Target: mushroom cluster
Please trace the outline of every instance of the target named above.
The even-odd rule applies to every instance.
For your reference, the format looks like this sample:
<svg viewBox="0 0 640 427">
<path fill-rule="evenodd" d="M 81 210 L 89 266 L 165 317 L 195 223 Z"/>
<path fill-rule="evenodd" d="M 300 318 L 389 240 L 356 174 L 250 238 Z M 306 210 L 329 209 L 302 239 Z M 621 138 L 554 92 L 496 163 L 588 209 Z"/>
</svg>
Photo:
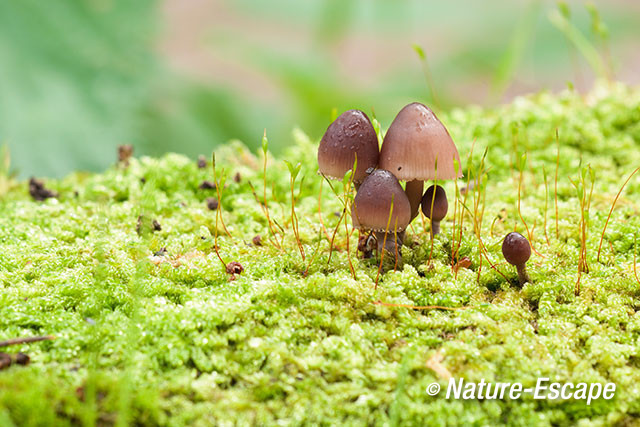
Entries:
<svg viewBox="0 0 640 427">
<path fill-rule="evenodd" d="M 357 190 L 351 212 L 353 225 L 362 232 L 368 232 L 376 238 L 378 251 L 387 250 L 393 257 L 399 257 L 406 229 L 422 208 L 423 213 L 431 220 L 431 234 L 438 234 L 442 220 L 447 212 L 448 205 L 444 188 L 434 185 L 423 194 L 424 181 L 454 180 L 462 176 L 458 151 L 446 128 L 428 107 L 416 102 L 406 106 L 399 112 L 387 131 L 379 151 L 375 129 L 366 114 L 358 110 L 350 110 L 342 114 L 329 126 L 320 143 L 318 154 L 319 172 L 327 178 L 340 179 L 356 164 L 356 169 L 353 174 L 353 181 Z M 405 189 L 400 185 L 399 181 L 406 181 Z"/>
</svg>

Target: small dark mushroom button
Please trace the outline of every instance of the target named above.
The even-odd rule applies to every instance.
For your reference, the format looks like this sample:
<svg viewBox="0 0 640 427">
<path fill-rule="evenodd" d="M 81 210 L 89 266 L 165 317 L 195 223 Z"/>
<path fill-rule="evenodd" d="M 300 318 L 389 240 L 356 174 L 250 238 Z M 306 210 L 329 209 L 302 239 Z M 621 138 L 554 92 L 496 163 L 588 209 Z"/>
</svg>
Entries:
<svg viewBox="0 0 640 427">
<path fill-rule="evenodd" d="M 502 253 L 507 262 L 517 267 L 517 269 L 520 285 L 531 281 L 526 270 L 526 263 L 529 259 L 531 255 L 531 247 L 527 239 L 519 233 L 515 232 L 511 232 L 504 239 L 502 247 Z"/>
</svg>

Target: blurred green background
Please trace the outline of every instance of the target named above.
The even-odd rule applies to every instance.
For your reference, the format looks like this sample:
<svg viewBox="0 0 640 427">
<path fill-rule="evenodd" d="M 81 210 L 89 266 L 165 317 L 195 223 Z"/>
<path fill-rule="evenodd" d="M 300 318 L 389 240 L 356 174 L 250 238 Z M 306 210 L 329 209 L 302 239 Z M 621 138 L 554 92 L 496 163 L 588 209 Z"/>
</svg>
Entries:
<svg viewBox="0 0 640 427">
<path fill-rule="evenodd" d="M 235 138 L 257 148 L 264 129 L 268 131 L 271 147 L 276 152 L 291 142 L 290 131 L 296 125 L 318 139 L 329 124 L 333 109 L 359 108 L 376 115 L 385 127 L 404 104 L 417 99 L 440 110 L 472 103 L 487 105 L 507 101 L 517 94 L 545 89 L 558 90 L 570 83 L 578 90 L 587 91 L 596 77 L 616 78 L 636 85 L 640 79 L 640 1 L 569 2 L 473 0 L 449 2 L 410 0 L 135 0 L 0 0 L 0 140 L 10 147 L 13 168 L 22 176 L 61 176 L 73 170 L 101 170 L 115 162 L 117 145 L 134 144 L 137 155 L 175 151 L 194 156 L 211 153 L 214 146 Z"/>
</svg>

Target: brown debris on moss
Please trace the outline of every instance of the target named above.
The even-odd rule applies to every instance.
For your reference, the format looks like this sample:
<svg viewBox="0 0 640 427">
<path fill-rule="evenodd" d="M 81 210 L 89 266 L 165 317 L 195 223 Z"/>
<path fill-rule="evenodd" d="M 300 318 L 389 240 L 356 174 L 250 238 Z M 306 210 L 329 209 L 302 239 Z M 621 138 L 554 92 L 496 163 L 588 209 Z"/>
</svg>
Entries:
<svg viewBox="0 0 640 427">
<path fill-rule="evenodd" d="M 29 181 L 29 193 L 34 200 L 39 201 L 43 201 L 49 198 L 54 198 L 58 197 L 58 193 L 45 187 L 44 182 L 33 177 Z"/>
</svg>

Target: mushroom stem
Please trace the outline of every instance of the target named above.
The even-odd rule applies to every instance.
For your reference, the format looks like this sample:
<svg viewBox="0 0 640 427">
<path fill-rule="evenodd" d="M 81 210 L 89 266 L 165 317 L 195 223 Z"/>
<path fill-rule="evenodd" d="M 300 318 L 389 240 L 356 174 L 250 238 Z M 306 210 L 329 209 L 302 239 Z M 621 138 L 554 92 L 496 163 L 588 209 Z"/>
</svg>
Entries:
<svg viewBox="0 0 640 427">
<path fill-rule="evenodd" d="M 359 238 L 358 250 L 362 252 L 364 259 L 372 258 L 373 254 L 374 244 L 374 238 L 372 233 L 366 234 L 361 234 Z"/>
<path fill-rule="evenodd" d="M 395 257 L 397 252 L 398 262 L 401 258 L 401 254 L 400 249 L 403 244 L 402 234 L 400 233 L 387 232 L 386 241 L 385 240 L 385 231 L 381 231 L 377 232 L 374 232 L 377 240 L 377 249 L 380 254 L 384 249 L 394 257 Z"/>
<path fill-rule="evenodd" d="M 418 214 L 420 205 L 423 194 L 423 186 L 424 182 L 421 180 L 413 180 L 411 181 L 407 181 L 405 189 L 405 192 L 409 200 L 411 208 L 411 222 Z"/>
<path fill-rule="evenodd" d="M 434 219 L 431 223 L 431 234 L 432 236 L 436 235 L 440 233 L 440 221 L 435 221 Z"/>
<path fill-rule="evenodd" d="M 519 280 L 519 282 L 521 286 L 528 282 L 531 283 L 531 280 L 526 270 L 526 264 L 520 264 L 516 266 L 517 271 Z"/>
</svg>

